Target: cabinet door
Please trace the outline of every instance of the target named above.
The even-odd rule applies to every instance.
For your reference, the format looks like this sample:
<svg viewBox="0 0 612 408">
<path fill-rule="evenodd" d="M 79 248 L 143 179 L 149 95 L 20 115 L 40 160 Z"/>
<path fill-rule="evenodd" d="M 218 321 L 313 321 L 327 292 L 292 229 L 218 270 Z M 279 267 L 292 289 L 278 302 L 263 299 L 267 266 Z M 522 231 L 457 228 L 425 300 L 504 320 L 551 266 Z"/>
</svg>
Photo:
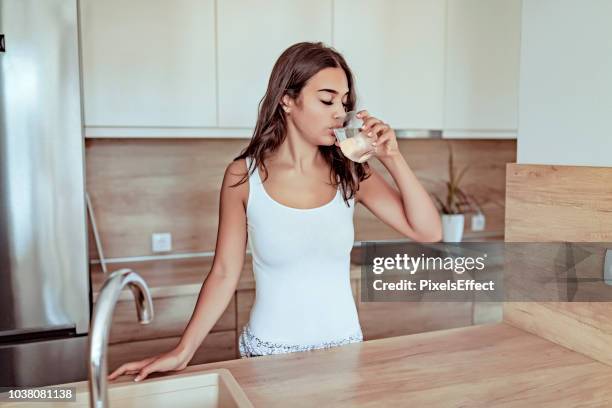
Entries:
<svg viewBox="0 0 612 408">
<path fill-rule="evenodd" d="M 168 337 L 146 340 L 112 344 L 108 345 L 108 364 L 109 372 L 113 371 L 121 365 L 128 362 L 140 360 L 163 353 L 170 351 L 179 344 L 181 337 Z M 202 343 L 198 348 L 188 365 L 195 365 L 214 362 L 232 360 L 238 358 L 236 346 L 235 330 L 210 333 L 207 335 Z"/>
<path fill-rule="evenodd" d="M 521 0 L 448 0 L 446 71 L 446 79 L 444 136 L 497 137 L 516 137 L 517 128 L 521 15 Z"/>
<path fill-rule="evenodd" d="M 190 127 L 216 126 L 214 0 L 81 0 L 80 18 L 82 43 L 82 60 L 85 118 L 85 126 Z"/>
<path fill-rule="evenodd" d="M 303 41 L 321 41 L 331 46 L 331 26 L 332 0 L 291 1 L 281 0 L 264 0 L 256 2 L 244 0 L 224 0 L 218 2 L 218 61 L 219 83 L 219 126 L 224 127 L 239 127 L 254 128 L 256 121 L 259 103 L 265 94 L 268 80 L 275 62 L 282 52 L 292 44 Z"/>
<path fill-rule="evenodd" d="M 355 76 L 359 108 L 364 108 L 396 129 L 426 130 L 442 128 L 443 106 L 445 0 L 334 0 L 334 45 L 345 57 Z"/>
<path fill-rule="evenodd" d="M 135 316 L 133 299 L 122 300 L 118 301 L 114 310 L 109 340 L 109 344 L 181 336 L 185 329 L 191 317 L 198 299 L 198 293 L 165 297 L 153 297 L 155 318 L 149 325 L 140 325 Z M 233 298 L 210 332 L 236 330 L 236 305 L 235 298 Z"/>
</svg>

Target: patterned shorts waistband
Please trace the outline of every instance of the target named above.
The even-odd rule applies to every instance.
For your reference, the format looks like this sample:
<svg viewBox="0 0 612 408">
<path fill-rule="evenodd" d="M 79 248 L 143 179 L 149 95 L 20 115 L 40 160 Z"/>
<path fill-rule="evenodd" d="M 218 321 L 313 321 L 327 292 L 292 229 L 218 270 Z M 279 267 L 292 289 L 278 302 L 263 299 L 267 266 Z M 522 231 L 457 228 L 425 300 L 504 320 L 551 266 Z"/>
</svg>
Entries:
<svg viewBox="0 0 612 408">
<path fill-rule="evenodd" d="M 296 352 L 330 348 L 363 341 L 363 335 L 361 330 L 355 333 L 343 338 L 331 341 L 321 342 L 316 344 L 302 345 L 291 345 L 266 341 L 259 338 L 253 334 L 248 324 L 244 327 L 239 339 L 239 350 L 241 357 L 249 357 Z"/>
</svg>

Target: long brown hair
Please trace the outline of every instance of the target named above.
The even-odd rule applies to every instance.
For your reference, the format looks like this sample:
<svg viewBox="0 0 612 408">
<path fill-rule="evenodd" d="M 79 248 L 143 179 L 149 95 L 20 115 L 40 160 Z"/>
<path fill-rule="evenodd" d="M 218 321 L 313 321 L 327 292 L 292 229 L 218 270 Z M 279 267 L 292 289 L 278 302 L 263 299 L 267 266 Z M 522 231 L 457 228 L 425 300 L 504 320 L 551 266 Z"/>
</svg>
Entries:
<svg viewBox="0 0 612 408">
<path fill-rule="evenodd" d="M 343 56 L 333 48 L 325 46 L 322 42 L 301 42 L 291 46 L 283 52 L 274 65 L 268 84 L 266 93 L 259 104 L 257 121 L 253 136 L 249 144 L 234 161 L 251 156 L 251 165 L 241 180 L 231 187 L 239 185 L 245 182 L 251 174 L 261 165 L 267 180 L 268 172 L 263 159 L 270 153 L 275 151 L 282 143 L 286 136 L 287 126 L 286 119 L 281 106 L 282 97 L 286 94 L 295 100 L 309 79 L 323 69 L 328 68 L 342 68 L 346 74 L 349 90 L 346 106 L 347 111 L 353 110 L 356 103 L 356 96 L 353 76 Z M 359 182 L 369 177 L 367 163 L 356 163 L 344 157 L 336 145 L 330 146 L 319 146 L 319 150 L 326 162 L 330 165 L 332 182 L 335 187 L 341 186 L 344 200 L 348 206 L 348 200 L 354 196 L 359 187 Z"/>
</svg>

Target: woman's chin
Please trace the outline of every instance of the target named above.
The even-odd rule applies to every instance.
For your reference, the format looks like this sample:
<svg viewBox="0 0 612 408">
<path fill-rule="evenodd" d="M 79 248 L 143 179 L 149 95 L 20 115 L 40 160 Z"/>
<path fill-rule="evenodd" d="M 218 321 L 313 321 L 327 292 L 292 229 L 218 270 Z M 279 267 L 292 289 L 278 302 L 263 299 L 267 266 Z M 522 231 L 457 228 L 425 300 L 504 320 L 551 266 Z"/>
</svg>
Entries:
<svg viewBox="0 0 612 408">
<path fill-rule="evenodd" d="M 337 139 L 334 135 L 328 135 L 330 134 L 322 136 L 317 137 L 316 142 L 317 146 L 334 146 Z"/>
<path fill-rule="evenodd" d="M 334 136 L 327 135 L 324 139 L 321 144 L 328 146 L 334 145 L 336 141 L 336 137 Z"/>
</svg>

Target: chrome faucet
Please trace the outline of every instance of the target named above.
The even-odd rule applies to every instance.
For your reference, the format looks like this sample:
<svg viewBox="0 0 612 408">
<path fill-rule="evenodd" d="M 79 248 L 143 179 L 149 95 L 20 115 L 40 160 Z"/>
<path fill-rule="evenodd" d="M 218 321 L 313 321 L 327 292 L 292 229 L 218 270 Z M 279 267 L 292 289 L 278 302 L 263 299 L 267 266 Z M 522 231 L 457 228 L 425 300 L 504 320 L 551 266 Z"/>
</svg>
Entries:
<svg viewBox="0 0 612 408">
<path fill-rule="evenodd" d="M 154 314 L 153 305 L 147 284 L 139 275 L 130 269 L 121 269 L 110 274 L 101 289 L 94 307 L 92 321 L 89 334 L 89 386 L 90 406 L 94 408 L 103 408 L 108 407 L 107 378 L 108 374 L 107 359 L 108 340 L 113 312 L 117 301 L 121 292 L 126 285 L 130 288 L 135 298 L 138 318 L 140 324 L 148 324 L 153 320 Z"/>
</svg>

